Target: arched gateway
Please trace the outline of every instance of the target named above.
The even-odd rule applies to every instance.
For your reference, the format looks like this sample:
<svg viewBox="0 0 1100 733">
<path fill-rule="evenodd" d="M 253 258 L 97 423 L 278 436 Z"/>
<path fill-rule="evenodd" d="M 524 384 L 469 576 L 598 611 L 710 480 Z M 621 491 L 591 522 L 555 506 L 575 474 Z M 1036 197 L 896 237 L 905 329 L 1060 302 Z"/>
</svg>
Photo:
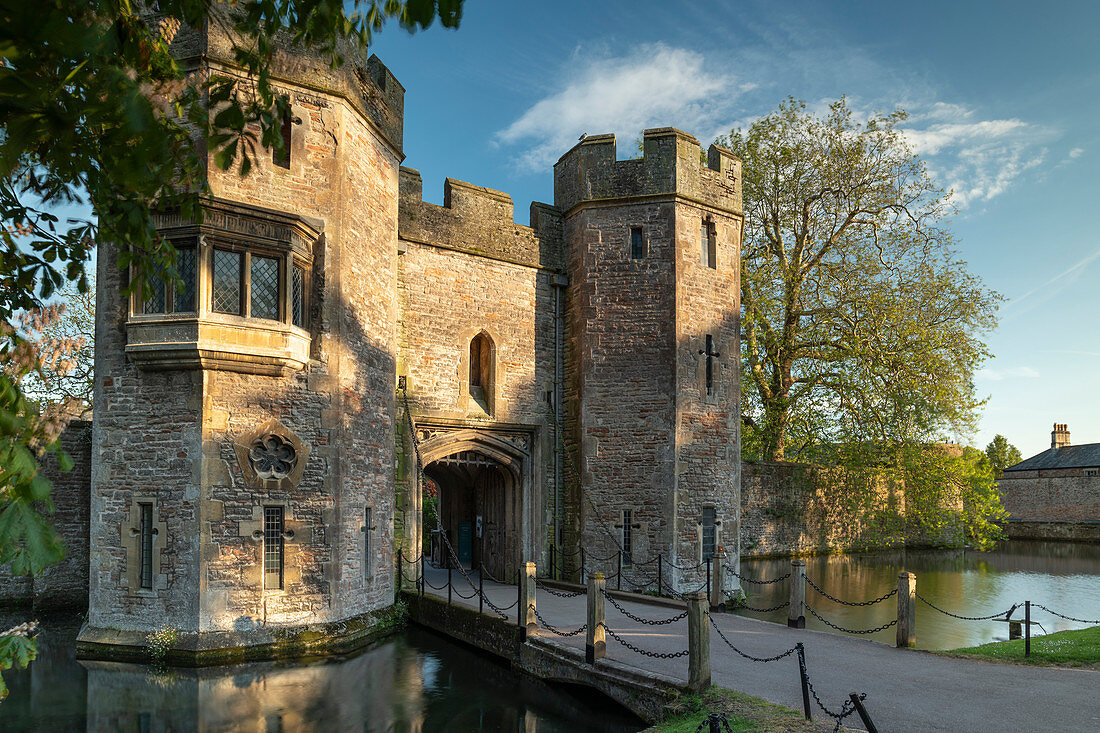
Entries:
<svg viewBox="0 0 1100 733">
<path fill-rule="evenodd" d="M 425 476 L 438 487 L 437 510 L 440 523 L 461 564 L 477 568 L 482 564 L 491 575 L 502 580 L 512 579 L 526 551 L 531 552 L 530 525 L 524 508 L 530 507 L 530 456 L 525 449 L 527 441 L 517 441 L 514 436 L 502 436 L 475 430 L 463 430 L 430 438 L 420 446 Z M 422 526 L 423 535 L 430 537 L 436 526 Z M 437 556 L 446 559 L 446 550 Z"/>
</svg>

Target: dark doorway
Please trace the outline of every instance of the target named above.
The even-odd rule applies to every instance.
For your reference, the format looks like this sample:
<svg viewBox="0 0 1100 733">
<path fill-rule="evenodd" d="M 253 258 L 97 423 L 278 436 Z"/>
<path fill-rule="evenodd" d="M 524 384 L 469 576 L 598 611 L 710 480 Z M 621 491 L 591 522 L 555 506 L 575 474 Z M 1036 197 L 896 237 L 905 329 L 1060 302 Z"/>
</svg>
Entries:
<svg viewBox="0 0 1100 733">
<path fill-rule="evenodd" d="M 503 581 L 513 579 L 518 567 L 520 534 L 519 527 L 519 505 L 514 474 L 492 458 L 476 451 L 463 451 L 436 460 L 425 467 L 425 473 L 437 488 L 436 510 L 442 527 L 461 564 L 474 569 L 483 564 L 490 575 Z M 424 530 L 426 534 L 436 530 L 434 518 L 428 517 L 426 511 Z M 443 547 L 433 555 L 445 563 L 450 553 Z"/>
</svg>

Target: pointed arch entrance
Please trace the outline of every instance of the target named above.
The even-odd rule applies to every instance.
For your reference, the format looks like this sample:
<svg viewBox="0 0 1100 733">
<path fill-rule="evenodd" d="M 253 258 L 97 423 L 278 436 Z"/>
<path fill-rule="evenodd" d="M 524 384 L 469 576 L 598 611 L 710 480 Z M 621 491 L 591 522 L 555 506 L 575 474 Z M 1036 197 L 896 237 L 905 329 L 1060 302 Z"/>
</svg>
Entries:
<svg viewBox="0 0 1100 733">
<path fill-rule="evenodd" d="M 421 446 L 425 475 L 437 488 L 437 510 L 440 524 L 463 565 L 476 568 L 483 563 L 488 573 L 502 580 L 514 578 L 529 541 L 524 508 L 530 504 L 524 499 L 529 490 L 529 461 L 526 453 L 504 438 L 480 431 L 462 430 L 456 432 L 435 436 Z M 423 532 L 428 536 L 437 527 L 424 525 Z"/>
</svg>

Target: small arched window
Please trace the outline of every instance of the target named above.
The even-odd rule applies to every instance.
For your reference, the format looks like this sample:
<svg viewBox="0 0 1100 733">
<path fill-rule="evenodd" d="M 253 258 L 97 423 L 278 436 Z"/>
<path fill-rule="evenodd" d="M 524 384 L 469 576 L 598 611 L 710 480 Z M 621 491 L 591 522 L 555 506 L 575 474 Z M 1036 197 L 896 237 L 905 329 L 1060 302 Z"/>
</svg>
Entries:
<svg viewBox="0 0 1100 733">
<path fill-rule="evenodd" d="M 492 352 L 492 341 L 486 333 L 482 332 L 476 335 L 470 342 L 469 367 L 469 394 L 487 410 L 489 409 L 489 400 L 492 394 L 492 365 L 493 361 Z"/>
</svg>

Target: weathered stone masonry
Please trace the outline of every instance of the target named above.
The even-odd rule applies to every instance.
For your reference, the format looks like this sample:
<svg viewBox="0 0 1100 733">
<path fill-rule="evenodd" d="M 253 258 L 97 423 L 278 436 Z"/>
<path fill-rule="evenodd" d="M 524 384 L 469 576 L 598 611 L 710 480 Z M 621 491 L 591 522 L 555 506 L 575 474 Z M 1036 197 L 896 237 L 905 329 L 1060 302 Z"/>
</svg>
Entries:
<svg viewBox="0 0 1100 733">
<path fill-rule="evenodd" d="M 628 563 L 662 556 L 688 566 L 720 548 L 736 563 L 738 535 L 740 161 L 713 145 L 705 165 L 694 137 L 673 128 L 646 131 L 643 158 L 617 162 L 613 135 L 588 137 L 555 165 L 555 204 L 532 203 L 529 226 L 517 224 L 509 195 L 447 178 L 442 207 L 424 201 L 419 172 L 401 167 L 403 88 L 376 58 L 352 60 L 336 71 L 308 54 L 280 51 L 272 75 L 291 100 L 289 161 L 262 156 L 249 176 L 209 168 L 211 194 L 201 224 L 158 212 L 159 231 L 179 249 L 187 289 L 127 295 L 132 273 L 118 271 L 110 244 L 100 249 L 94 428 L 91 455 L 89 618 L 79 642 L 86 655 L 126 654 L 142 646 L 147 632 L 165 623 L 182 631 L 175 658 L 201 663 L 231 656 L 269 654 L 302 641 L 306 627 L 328 636 L 361 638 L 372 614 L 391 605 L 396 552 L 445 554 L 424 520 L 424 489 L 437 492 L 440 523 L 462 562 L 508 577 L 526 560 L 548 569 L 550 550 L 608 555 L 629 541 Z M 213 27 L 180 35 L 175 47 L 188 64 L 235 75 L 226 37 Z M 699 582 L 699 570 L 665 576 L 676 587 Z M 422 484 L 412 453 L 414 437 L 425 469 Z"/>
</svg>

